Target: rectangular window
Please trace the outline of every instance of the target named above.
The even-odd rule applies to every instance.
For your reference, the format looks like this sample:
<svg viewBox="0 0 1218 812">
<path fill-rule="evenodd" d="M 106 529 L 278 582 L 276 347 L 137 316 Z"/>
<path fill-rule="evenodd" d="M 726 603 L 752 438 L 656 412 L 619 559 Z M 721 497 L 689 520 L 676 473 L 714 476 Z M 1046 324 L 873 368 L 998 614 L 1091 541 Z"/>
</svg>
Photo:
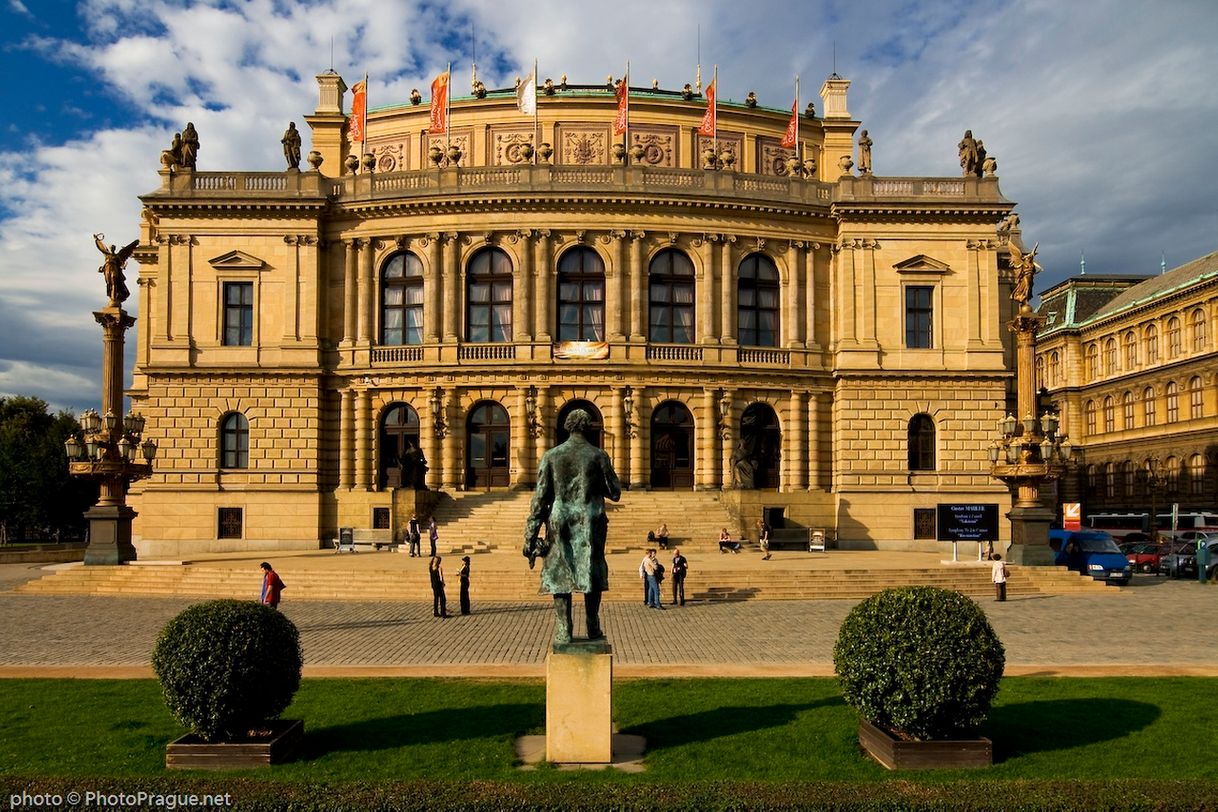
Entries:
<svg viewBox="0 0 1218 812">
<path fill-rule="evenodd" d="M 910 286 L 905 289 L 905 312 L 906 346 L 911 349 L 932 348 L 933 311 L 932 298 L 934 288 L 929 286 Z"/>
<path fill-rule="evenodd" d="M 937 537 L 936 518 L 936 509 L 932 508 L 914 508 L 914 536 L 915 540 L 935 540 Z"/>
<path fill-rule="evenodd" d="M 253 302 L 253 282 L 225 282 L 223 286 L 224 305 L 223 314 L 224 319 L 223 342 L 224 346 L 252 346 Z"/>
<path fill-rule="evenodd" d="M 220 507 L 218 511 L 218 539 L 241 539 L 243 535 L 243 508 L 228 508 Z"/>
<path fill-rule="evenodd" d="M 383 507 L 374 507 L 372 510 L 372 529 L 390 529 L 390 509 Z"/>
</svg>

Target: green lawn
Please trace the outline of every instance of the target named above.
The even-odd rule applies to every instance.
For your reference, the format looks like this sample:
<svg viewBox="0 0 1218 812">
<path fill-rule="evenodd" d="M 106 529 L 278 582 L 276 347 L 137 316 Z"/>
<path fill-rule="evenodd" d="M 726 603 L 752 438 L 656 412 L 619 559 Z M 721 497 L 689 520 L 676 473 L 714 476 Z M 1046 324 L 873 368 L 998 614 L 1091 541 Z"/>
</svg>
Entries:
<svg viewBox="0 0 1218 812">
<path fill-rule="evenodd" d="M 547 777 L 548 769 L 529 775 L 515 770 L 512 743 L 517 734 L 544 732 L 544 686 L 540 683 L 426 679 L 305 680 L 286 717 L 306 720 L 306 746 L 298 761 L 271 769 L 270 779 L 324 781 L 390 778 L 494 779 Z M 833 679 L 814 678 L 771 680 L 620 680 L 615 686 L 615 721 L 622 732 L 642 734 L 648 742 L 644 780 L 719 779 L 884 781 L 894 775 L 858 755 L 854 712 L 842 702 Z M 995 742 L 996 765 L 983 773 L 991 779 L 1162 778 L 1218 780 L 1218 759 L 1197 756 L 1213 746 L 1218 719 L 1214 696 L 1218 680 L 1191 678 L 1120 678 L 1090 679 L 1005 678 L 984 733 Z M 165 744 L 183 732 L 165 708 L 154 681 L 1 680 L 0 685 L 0 773 L 12 775 L 75 776 L 162 776 Z M 972 771 L 919 773 L 918 780 L 934 781 L 981 775 Z M 623 777 L 606 771 L 597 780 L 617 780 Z"/>
</svg>

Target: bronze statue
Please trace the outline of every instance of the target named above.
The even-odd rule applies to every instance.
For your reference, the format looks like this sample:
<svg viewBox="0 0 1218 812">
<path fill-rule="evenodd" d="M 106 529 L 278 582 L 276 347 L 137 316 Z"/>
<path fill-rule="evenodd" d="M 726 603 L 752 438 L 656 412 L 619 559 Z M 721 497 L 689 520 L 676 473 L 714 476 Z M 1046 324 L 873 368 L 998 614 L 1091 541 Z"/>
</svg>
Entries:
<svg viewBox="0 0 1218 812">
<path fill-rule="evenodd" d="M 1014 241 L 1009 241 L 1008 248 L 1011 264 L 1015 277 L 1015 283 L 1010 295 L 1011 299 L 1020 304 L 1027 304 L 1031 297 L 1034 274 L 1041 268 L 1035 261 L 1035 257 L 1038 250 L 1039 242 L 1035 245 L 1031 252 L 1025 254 L 1015 245 Z"/>
<path fill-rule="evenodd" d="M 731 469 L 731 487 L 735 489 L 753 489 L 755 485 L 755 478 L 756 464 L 753 459 L 753 448 L 749 440 L 742 438 L 733 452 L 730 459 Z"/>
<path fill-rule="evenodd" d="M 978 145 L 972 134 L 972 130 L 966 130 L 963 138 L 958 145 L 960 165 L 964 176 L 975 174 L 979 165 Z"/>
<path fill-rule="evenodd" d="M 858 140 L 859 154 L 858 166 L 860 174 L 870 174 L 872 170 L 872 149 L 873 141 L 869 136 L 867 130 L 862 130 L 861 134 Z"/>
<path fill-rule="evenodd" d="M 285 158 L 289 169 L 294 169 L 298 170 L 301 158 L 301 152 L 302 140 L 299 132 L 296 128 L 294 122 L 290 122 L 288 128 L 284 133 L 281 141 Z"/>
<path fill-rule="evenodd" d="M 537 557 L 542 557 L 541 591 L 553 594 L 557 620 L 554 644 L 570 644 L 572 637 L 572 592 L 584 592 L 588 640 L 604 639 L 599 617 L 602 592 L 608 589 L 608 570 L 605 553 L 608 522 L 603 500 L 619 501 L 621 487 L 608 455 L 588 441 L 584 434 L 593 420 L 587 411 L 576 409 L 567 417 L 564 426 L 571 435 L 562 444 L 546 452 L 540 462 L 537 484 L 525 528 L 523 552 L 532 567 Z M 546 530 L 544 540 L 539 537 L 543 524 Z"/>
<path fill-rule="evenodd" d="M 125 277 L 123 273 L 123 267 L 139 243 L 138 238 L 120 250 L 113 245 L 107 247 L 104 241 L 104 233 L 95 233 L 94 238 L 96 246 L 105 258 L 103 265 L 99 267 L 99 273 L 103 274 L 110 306 L 119 307 L 129 296 L 129 291 L 125 283 Z"/>
<path fill-rule="evenodd" d="M 182 133 L 181 140 L 181 147 L 179 153 L 181 166 L 192 170 L 196 168 L 197 160 L 197 156 L 199 149 L 199 137 L 192 122 L 189 121 Z"/>
</svg>

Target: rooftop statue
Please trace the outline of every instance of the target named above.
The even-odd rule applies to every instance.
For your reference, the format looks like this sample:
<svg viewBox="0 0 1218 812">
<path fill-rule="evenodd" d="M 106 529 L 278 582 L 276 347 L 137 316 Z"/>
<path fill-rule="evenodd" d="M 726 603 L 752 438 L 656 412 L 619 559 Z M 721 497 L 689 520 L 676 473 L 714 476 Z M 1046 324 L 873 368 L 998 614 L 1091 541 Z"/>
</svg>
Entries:
<svg viewBox="0 0 1218 812">
<path fill-rule="evenodd" d="M 873 141 L 869 136 L 867 130 L 862 130 L 861 134 L 858 140 L 859 154 L 858 166 L 860 174 L 870 174 L 872 171 L 872 149 Z"/>
<path fill-rule="evenodd" d="M 571 433 L 567 440 L 544 454 L 540 462 L 537 484 L 524 532 L 524 553 L 533 567 L 537 556 L 544 559 L 540 590 L 553 595 L 557 619 L 554 644 L 570 644 L 572 637 L 572 592 L 584 592 L 588 640 L 604 639 L 599 617 L 602 592 L 608 589 L 608 570 L 605 553 L 608 522 L 603 500 L 619 501 L 622 489 L 608 455 L 588 441 L 584 434 L 592 420 L 588 412 L 576 408 L 567 418 L 563 426 Z M 544 523 L 545 537 L 539 537 Z"/>
<path fill-rule="evenodd" d="M 1014 241 L 1009 241 L 1008 248 L 1012 267 L 1015 277 L 1015 282 L 1011 294 L 1011 299 L 1020 304 L 1026 305 L 1031 300 L 1034 274 L 1042 268 L 1035 261 L 1035 256 L 1038 250 L 1039 242 L 1035 245 L 1031 252 L 1025 254 L 1015 245 Z"/>
<path fill-rule="evenodd" d="M 188 122 L 181 135 L 180 166 L 194 170 L 197 164 L 197 156 L 200 144 L 198 135 L 192 122 Z"/>
<path fill-rule="evenodd" d="M 284 156 L 287 162 L 288 169 L 299 169 L 301 157 L 301 149 L 302 141 L 300 133 L 296 128 L 294 122 L 290 122 L 287 130 L 285 131 L 281 140 Z"/>
<path fill-rule="evenodd" d="M 107 247 L 104 241 L 104 233 L 95 233 L 94 238 L 96 246 L 105 258 L 103 264 L 98 270 L 104 276 L 110 307 L 119 307 L 129 296 L 129 291 L 125 283 L 123 268 L 139 242 L 138 238 L 121 249 L 117 249 L 114 245 Z"/>
<path fill-rule="evenodd" d="M 978 143 L 973 137 L 971 129 L 966 131 L 963 138 L 958 145 L 960 165 L 964 176 L 975 175 L 980 164 L 978 149 Z"/>
</svg>

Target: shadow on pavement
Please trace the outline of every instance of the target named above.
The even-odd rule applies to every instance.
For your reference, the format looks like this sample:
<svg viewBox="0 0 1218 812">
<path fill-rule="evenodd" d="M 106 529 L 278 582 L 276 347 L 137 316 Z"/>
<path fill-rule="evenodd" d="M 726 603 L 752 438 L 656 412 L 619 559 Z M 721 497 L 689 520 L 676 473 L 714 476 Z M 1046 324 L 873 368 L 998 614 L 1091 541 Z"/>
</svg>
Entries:
<svg viewBox="0 0 1218 812">
<path fill-rule="evenodd" d="M 659 719 L 621 731 L 641 735 L 646 739 L 648 752 L 742 733 L 783 726 L 793 721 L 799 713 L 818 708 L 844 706 L 843 700 L 837 696 L 803 704 L 789 704 L 758 706 L 726 706 L 696 713 Z"/>
<path fill-rule="evenodd" d="M 389 750 L 408 745 L 439 743 L 513 735 L 544 723 L 545 705 L 537 703 L 516 703 L 452 709 L 444 709 L 370 719 L 307 731 L 298 761 L 310 761 L 335 752 Z"/>
<path fill-rule="evenodd" d="M 1098 698 L 1034 701 L 993 707 L 983 734 L 993 740 L 995 764 L 1028 753 L 1060 751 L 1125 737 L 1152 724 L 1161 716 L 1161 708 L 1152 704 L 1117 698 Z"/>
</svg>

